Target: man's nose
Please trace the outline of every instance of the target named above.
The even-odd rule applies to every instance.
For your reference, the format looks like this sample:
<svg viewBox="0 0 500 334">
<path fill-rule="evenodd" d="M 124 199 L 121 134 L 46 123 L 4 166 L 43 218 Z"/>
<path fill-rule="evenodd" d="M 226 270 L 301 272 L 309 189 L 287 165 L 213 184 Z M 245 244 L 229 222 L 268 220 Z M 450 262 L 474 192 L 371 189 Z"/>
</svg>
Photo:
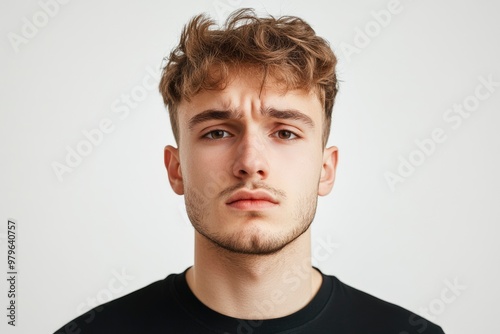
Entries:
<svg viewBox="0 0 500 334">
<path fill-rule="evenodd" d="M 235 158 L 233 166 L 233 174 L 237 177 L 243 179 L 251 179 L 262 180 L 267 178 L 269 173 L 269 166 L 267 158 L 267 154 L 263 140 L 259 135 L 255 134 L 247 133 L 241 139 L 236 148 Z"/>
</svg>

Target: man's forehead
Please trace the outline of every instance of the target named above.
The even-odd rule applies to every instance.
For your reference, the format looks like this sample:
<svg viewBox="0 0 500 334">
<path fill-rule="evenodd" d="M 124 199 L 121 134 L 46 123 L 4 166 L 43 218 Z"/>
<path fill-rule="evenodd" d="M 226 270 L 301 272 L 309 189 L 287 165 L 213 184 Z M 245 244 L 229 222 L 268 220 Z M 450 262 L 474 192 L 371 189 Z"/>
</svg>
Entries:
<svg viewBox="0 0 500 334">
<path fill-rule="evenodd" d="M 308 111 L 314 104 L 314 109 L 318 108 L 322 111 L 322 103 L 321 98 L 316 89 L 287 89 L 283 84 L 268 82 L 259 85 L 255 85 L 255 81 L 251 78 L 238 78 L 227 83 L 222 89 L 203 89 L 188 100 L 183 98 L 179 105 L 179 111 L 190 114 L 200 112 L 207 109 L 216 109 L 240 112 L 249 107 L 256 108 L 261 110 L 271 108 L 298 108 L 298 105 L 307 106 Z"/>
<path fill-rule="evenodd" d="M 317 95 L 302 91 L 290 91 L 280 94 L 263 95 L 243 102 L 238 96 L 233 96 L 229 94 L 211 92 L 207 91 L 198 95 L 189 102 L 182 105 L 179 109 L 180 114 L 179 117 L 181 122 L 191 129 L 196 125 L 211 119 L 230 119 L 237 120 L 257 116 L 267 118 L 277 118 L 301 120 L 309 126 L 314 127 L 316 122 L 321 122 L 322 114 L 322 107 Z"/>
</svg>

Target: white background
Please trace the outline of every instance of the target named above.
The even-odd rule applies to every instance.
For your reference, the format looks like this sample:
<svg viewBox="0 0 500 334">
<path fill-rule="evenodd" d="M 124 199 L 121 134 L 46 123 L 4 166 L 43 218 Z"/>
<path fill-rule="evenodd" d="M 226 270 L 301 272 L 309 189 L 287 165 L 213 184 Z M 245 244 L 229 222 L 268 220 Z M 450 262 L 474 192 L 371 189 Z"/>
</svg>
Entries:
<svg viewBox="0 0 500 334">
<path fill-rule="evenodd" d="M 321 199 L 313 228 L 313 248 L 323 251 L 314 259 L 319 268 L 351 285 L 419 313 L 424 309 L 448 333 L 500 333 L 498 297 L 499 292 L 500 148 L 499 134 L 500 87 L 496 87 L 457 128 L 442 118 L 454 104 L 471 103 L 480 77 L 500 82 L 499 3 L 494 1 L 460 1 L 402 0 L 387 25 L 381 26 L 372 14 L 388 8 L 388 1 L 204 1 L 112 1 L 72 1 L 62 5 L 46 23 L 38 1 L 3 1 L 0 5 L 1 28 L 0 123 L 0 262 L 6 276 L 6 219 L 15 218 L 18 225 L 18 315 L 16 328 L 6 325 L 7 281 L 0 279 L 1 333 L 50 333 L 92 306 L 92 299 L 103 301 L 123 295 L 175 272 L 180 272 L 192 263 L 193 231 L 183 212 L 183 199 L 171 191 L 163 165 L 163 146 L 173 143 L 168 117 L 157 89 L 145 89 L 142 84 L 158 84 L 148 73 L 159 70 L 162 60 L 175 45 L 182 27 L 193 15 L 206 11 L 216 18 L 226 16 L 232 8 L 250 6 L 262 13 L 300 15 L 331 43 L 339 58 L 338 76 L 341 81 L 329 144 L 339 146 L 340 161 L 333 193 Z M 102 119 L 110 119 L 114 128 L 71 170 L 58 179 L 53 167 L 54 163 L 66 164 L 66 154 L 87 139 L 82 132 L 98 128 Z M 423 162 L 392 189 L 385 178 L 386 172 L 397 173 L 402 158 Z M 429 138 L 435 128 L 441 128 L 447 138 L 429 154 L 419 153 L 415 141 Z M 11 43 L 13 33 L 23 37 L 23 26 L 35 19 L 40 27 L 20 44 Z M 140 96 L 141 100 L 125 117 L 122 94 Z M 455 281 L 463 287 L 454 293 L 446 285 Z M 371 35 L 363 45 L 359 32 L 367 29 Z M 357 48 L 355 53 L 345 52 L 348 45 Z M 329 254 L 322 245 L 334 243 Z M 116 280 L 117 273 L 125 273 L 121 281 Z"/>
</svg>

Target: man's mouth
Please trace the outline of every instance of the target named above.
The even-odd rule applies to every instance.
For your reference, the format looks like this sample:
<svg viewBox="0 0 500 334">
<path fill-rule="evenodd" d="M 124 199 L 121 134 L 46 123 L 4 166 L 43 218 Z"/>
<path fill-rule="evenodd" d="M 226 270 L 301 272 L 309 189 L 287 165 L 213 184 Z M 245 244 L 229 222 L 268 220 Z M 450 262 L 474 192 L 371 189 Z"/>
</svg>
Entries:
<svg viewBox="0 0 500 334">
<path fill-rule="evenodd" d="M 271 208 L 280 205 L 277 199 L 266 191 L 260 190 L 251 191 L 247 190 L 237 190 L 234 194 L 230 196 L 226 202 L 227 205 L 235 209 L 244 210 L 259 210 Z"/>
</svg>

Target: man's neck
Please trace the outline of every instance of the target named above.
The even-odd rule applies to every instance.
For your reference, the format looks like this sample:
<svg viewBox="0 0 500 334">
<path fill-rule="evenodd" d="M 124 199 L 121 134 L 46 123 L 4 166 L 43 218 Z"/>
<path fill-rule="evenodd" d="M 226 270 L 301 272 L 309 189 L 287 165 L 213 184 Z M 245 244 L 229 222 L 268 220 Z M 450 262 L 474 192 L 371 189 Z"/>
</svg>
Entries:
<svg viewBox="0 0 500 334">
<path fill-rule="evenodd" d="M 196 232 L 195 243 L 195 265 L 189 269 L 186 276 L 189 287 L 198 299 L 208 307 L 222 314 L 236 318 L 258 320 L 282 317 L 294 313 L 307 305 L 318 291 L 322 281 L 321 274 L 311 266 L 310 241 L 310 229 L 293 242 L 275 254 L 269 255 L 249 255 L 233 253 L 214 245 L 204 237 Z"/>
</svg>

